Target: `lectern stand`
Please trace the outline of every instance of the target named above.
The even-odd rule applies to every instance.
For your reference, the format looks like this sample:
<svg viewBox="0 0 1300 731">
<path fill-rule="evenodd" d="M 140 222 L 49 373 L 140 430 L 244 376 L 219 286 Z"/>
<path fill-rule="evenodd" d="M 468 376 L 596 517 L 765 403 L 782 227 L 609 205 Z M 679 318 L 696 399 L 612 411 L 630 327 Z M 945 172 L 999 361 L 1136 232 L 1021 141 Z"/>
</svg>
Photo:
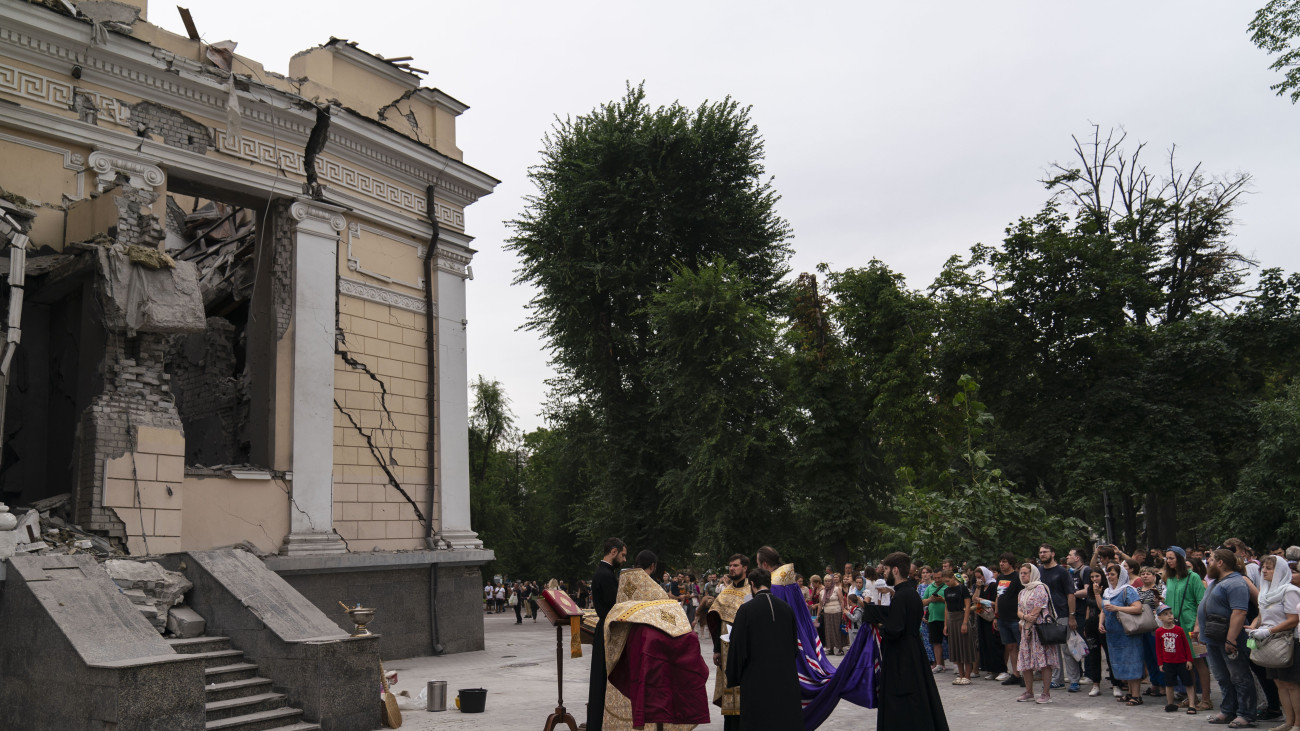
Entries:
<svg viewBox="0 0 1300 731">
<path fill-rule="evenodd" d="M 556 634 L 557 678 L 557 706 L 554 712 L 549 715 L 543 727 L 543 731 L 554 731 L 567 725 L 569 731 L 577 731 L 577 725 L 572 715 L 566 710 L 563 699 L 563 630 L 566 625 L 573 627 L 576 621 L 580 621 L 582 612 L 568 595 L 558 590 L 546 590 L 539 596 L 538 607 L 555 628 Z"/>
</svg>

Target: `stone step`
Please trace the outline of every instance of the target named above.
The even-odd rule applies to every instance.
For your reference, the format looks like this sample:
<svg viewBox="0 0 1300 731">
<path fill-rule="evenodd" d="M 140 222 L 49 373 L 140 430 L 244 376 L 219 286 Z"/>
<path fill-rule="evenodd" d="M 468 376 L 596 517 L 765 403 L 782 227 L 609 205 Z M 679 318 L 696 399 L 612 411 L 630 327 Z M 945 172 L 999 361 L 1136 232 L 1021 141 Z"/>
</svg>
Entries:
<svg viewBox="0 0 1300 731">
<path fill-rule="evenodd" d="M 284 707 L 287 702 L 285 694 L 270 692 L 256 694 L 208 702 L 205 705 L 206 717 L 209 721 L 263 711 L 275 710 Z"/>
<path fill-rule="evenodd" d="M 256 677 L 258 669 L 257 665 L 249 663 L 237 663 L 229 665 L 205 668 L 205 684 L 216 683 L 223 683 Z"/>
<path fill-rule="evenodd" d="M 272 684 L 271 678 L 251 677 L 227 682 L 209 683 L 205 688 L 207 701 L 211 702 L 271 692 Z"/>
<path fill-rule="evenodd" d="M 244 654 L 240 651 L 232 649 L 220 650 L 190 653 L 190 658 L 197 658 L 202 660 L 205 668 L 212 668 L 236 664 L 243 660 Z"/>
<path fill-rule="evenodd" d="M 289 707 L 284 707 L 275 710 L 261 711 L 220 719 L 207 721 L 205 727 L 206 731 L 224 731 L 228 730 L 243 731 L 259 731 L 278 728 L 298 722 L 302 714 L 302 710 Z"/>
<path fill-rule="evenodd" d="M 231 643 L 228 637 L 201 636 L 192 638 L 173 638 L 165 640 L 177 654 L 192 654 L 231 649 Z"/>
<path fill-rule="evenodd" d="M 321 727 L 319 724 L 307 722 L 300 722 L 284 726 L 275 726 L 267 731 L 320 731 Z"/>
</svg>

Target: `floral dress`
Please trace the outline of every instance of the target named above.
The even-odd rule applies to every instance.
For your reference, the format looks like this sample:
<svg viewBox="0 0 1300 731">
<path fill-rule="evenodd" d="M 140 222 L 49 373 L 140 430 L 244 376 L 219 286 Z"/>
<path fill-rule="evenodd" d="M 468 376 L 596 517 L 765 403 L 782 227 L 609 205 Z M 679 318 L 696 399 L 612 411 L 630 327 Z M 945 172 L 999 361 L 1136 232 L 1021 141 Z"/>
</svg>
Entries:
<svg viewBox="0 0 1300 731">
<path fill-rule="evenodd" d="M 1049 592 L 1046 586 L 1040 584 L 1029 590 L 1022 590 L 1018 598 L 1018 607 L 1020 611 L 1026 613 L 1039 610 L 1033 625 L 1020 624 L 1021 638 L 1019 646 L 1018 661 L 1019 668 L 1023 671 L 1033 671 L 1058 665 L 1058 653 L 1054 651 L 1048 652 L 1040 642 L 1035 625 L 1049 620 L 1051 612 L 1046 609 L 1050 600 Z"/>
</svg>

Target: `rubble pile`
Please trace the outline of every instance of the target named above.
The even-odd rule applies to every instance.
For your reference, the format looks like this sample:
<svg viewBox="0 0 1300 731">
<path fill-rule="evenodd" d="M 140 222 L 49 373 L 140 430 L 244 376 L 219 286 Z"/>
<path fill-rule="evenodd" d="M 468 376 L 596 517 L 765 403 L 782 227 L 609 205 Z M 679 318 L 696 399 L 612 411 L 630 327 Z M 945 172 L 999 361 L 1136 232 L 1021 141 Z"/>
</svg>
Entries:
<svg viewBox="0 0 1300 731">
<path fill-rule="evenodd" d="M 125 554 L 122 550 L 115 548 L 106 538 L 88 533 L 66 519 L 70 508 L 70 494 L 66 493 L 35 502 L 29 506 L 15 509 L 16 527 L 12 530 L 0 531 L 0 560 L 16 554 L 50 555 L 88 553 L 100 558 L 107 558 Z"/>
<path fill-rule="evenodd" d="M 185 593 L 194 585 L 179 572 L 168 571 L 156 562 L 124 559 L 112 559 L 105 562 L 103 566 L 113 581 L 160 633 L 168 629 L 169 613 L 183 603 Z M 188 615 L 198 616 L 186 608 Z M 203 632 L 201 627 L 195 634 Z"/>
<path fill-rule="evenodd" d="M 169 252 L 175 259 L 194 263 L 197 267 L 205 307 L 211 312 L 233 303 L 246 301 L 251 295 L 255 271 L 256 223 L 253 211 L 218 202 L 208 202 L 187 215 L 169 196 L 167 222 L 169 233 Z M 172 250 L 170 244 L 183 242 L 180 248 Z"/>
</svg>

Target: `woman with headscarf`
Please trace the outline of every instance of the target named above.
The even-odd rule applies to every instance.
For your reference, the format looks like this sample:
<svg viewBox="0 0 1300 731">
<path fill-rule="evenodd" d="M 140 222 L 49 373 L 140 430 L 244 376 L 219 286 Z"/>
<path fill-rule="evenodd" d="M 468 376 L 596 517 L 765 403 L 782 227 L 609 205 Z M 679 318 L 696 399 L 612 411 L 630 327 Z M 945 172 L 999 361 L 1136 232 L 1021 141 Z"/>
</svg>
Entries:
<svg viewBox="0 0 1300 731">
<path fill-rule="evenodd" d="M 1129 691 L 1118 700 L 1132 706 L 1143 705 L 1140 693 L 1141 679 L 1143 675 L 1143 641 L 1141 636 L 1127 636 L 1118 617 L 1118 613 L 1141 614 L 1142 606 L 1137 590 L 1131 586 L 1127 569 L 1122 563 L 1106 567 L 1108 587 L 1103 593 L 1103 611 L 1106 616 L 1100 630 L 1106 637 L 1108 653 L 1115 678 L 1127 684 Z"/>
<path fill-rule="evenodd" d="M 1024 587 L 1019 595 L 1017 606 L 1021 632 L 1017 663 L 1027 690 L 1017 698 L 1018 702 L 1034 701 L 1039 704 L 1051 703 L 1050 690 L 1050 680 L 1053 669 L 1058 663 L 1059 652 L 1047 651 L 1039 639 L 1036 625 L 1049 621 L 1051 602 L 1050 591 L 1042 581 L 1038 567 L 1026 562 L 1019 568 L 1019 578 Z M 1034 671 L 1040 671 L 1043 693 L 1035 699 L 1034 692 Z"/>
<path fill-rule="evenodd" d="M 981 670 L 988 673 L 988 679 L 995 679 L 1006 672 L 1003 645 L 998 631 L 992 619 L 985 619 L 986 614 L 992 617 L 992 604 L 996 601 L 997 583 L 993 572 L 984 566 L 979 566 L 974 575 L 974 598 L 983 608 L 977 612 L 977 625 L 979 660 L 979 666 Z"/>
<path fill-rule="evenodd" d="M 1287 668 L 1265 668 L 1267 677 L 1276 683 L 1281 708 L 1285 717 L 1285 723 L 1269 731 L 1288 731 L 1300 724 L 1300 663 L 1296 662 L 1296 629 L 1300 622 L 1297 605 L 1300 600 L 1300 590 L 1292 584 L 1290 567 L 1282 557 L 1268 555 L 1261 562 L 1262 585 L 1258 597 L 1259 614 L 1248 628 L 1248 635 L 1258 643 L 1275 634 L 1285 634 L 1292 644 L 1293 663 Z"/>
</svg>

